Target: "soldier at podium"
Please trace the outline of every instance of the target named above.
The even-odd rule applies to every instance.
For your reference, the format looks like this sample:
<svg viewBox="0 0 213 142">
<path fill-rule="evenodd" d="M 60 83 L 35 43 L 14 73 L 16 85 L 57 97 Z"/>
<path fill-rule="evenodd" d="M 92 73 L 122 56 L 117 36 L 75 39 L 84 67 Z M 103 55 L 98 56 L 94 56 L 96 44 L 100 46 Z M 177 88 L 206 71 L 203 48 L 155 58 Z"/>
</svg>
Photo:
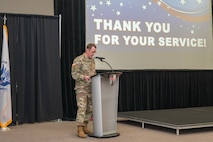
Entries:
<svg viewBox="0 0 213 142">
<path fill-rule="evenodd" d="M 89 121 L 92 115 L 92 110 L 91 81 L 91 77 L 95 75 L 96 73 L 95 66 L 95 62 L 93 58 L 93 57 L 96 52 L 96 45 L 92 43 L 89 43 L 86 48 L 85 52 L 81 55 L 76 57 L 73 62 L 72 67 L 72 71 L 71 73 L 72 77 L 75 81 L 75 87 L 74 89 L 76 94 L 77 106 L 78 107 L 76 119 L 77 127 L 78 128 L 77 132 L 77 136 L 81 137 L 82 138 L 86 138 L 87 136 L 88 135 L 93 133 L 87 128 L 87 126 Z"/>
</svg>

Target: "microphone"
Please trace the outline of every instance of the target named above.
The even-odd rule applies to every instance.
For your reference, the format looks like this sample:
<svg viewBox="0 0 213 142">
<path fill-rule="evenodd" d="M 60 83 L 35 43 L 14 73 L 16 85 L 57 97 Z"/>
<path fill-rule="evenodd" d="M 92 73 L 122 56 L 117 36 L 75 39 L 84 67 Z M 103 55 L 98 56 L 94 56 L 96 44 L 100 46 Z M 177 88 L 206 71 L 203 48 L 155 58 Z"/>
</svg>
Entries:
<svg viewBox="0 0 213 142">
<path fill-rule="evenodd" d="M 107 62 L 102 59 L 106 59 L 103 57 L 97 57 L 97 56 L 93 58 L 97 59 L 101 60 L 100 61 L 105 63 L 110 67 L 111 71 L 112 73 L 113 71 L 112 66 Z"/>
<path fill-rule="evenodd" d="M 100 61 L 105 63 L 110 67 L 111 71 L 111 73 L 108 73 L 108 77 L 110 82 L 111 87 L 113 85 L 115 80 L 116 80 L 116 74 L 114 73 L 113 72 L 112 66 L 107 62 L 104 60 L 102 60 L 106 58 L 102 57 L 97 57 L 97 56 L 93 58 L 97 59 L 101 60 Z"/>
<path fill-rule="evenodd" d="M 97 57 L 97 56 L 94 58 L 98 59 L 102 61 L 102 60 L 106 58 L 102 57 Z"/>
</svg>

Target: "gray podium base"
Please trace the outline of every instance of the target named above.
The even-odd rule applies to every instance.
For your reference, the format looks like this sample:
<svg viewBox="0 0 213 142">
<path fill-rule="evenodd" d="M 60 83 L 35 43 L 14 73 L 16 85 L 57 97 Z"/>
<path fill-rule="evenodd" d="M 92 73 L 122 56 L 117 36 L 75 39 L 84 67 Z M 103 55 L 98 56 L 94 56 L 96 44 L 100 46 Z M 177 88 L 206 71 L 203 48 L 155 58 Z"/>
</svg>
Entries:
<svg viewBox="0 0 213 142">
<path fill-rule="evenodd" d="M 114 133 L 110 134 L 104 135 L 102 137 L 93 135 L 93 134 L 87 136 L 98 138 L 107 138 L 116 137 L 120 135 L 120 133 Z"/>
</svg>

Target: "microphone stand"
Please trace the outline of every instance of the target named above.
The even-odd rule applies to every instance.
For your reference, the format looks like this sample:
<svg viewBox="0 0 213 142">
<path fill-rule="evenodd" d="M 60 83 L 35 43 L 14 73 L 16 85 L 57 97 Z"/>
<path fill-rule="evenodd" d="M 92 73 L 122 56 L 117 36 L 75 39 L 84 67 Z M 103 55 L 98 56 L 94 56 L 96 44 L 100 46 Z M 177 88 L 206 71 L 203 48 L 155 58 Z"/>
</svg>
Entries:
<svg viewBox="0 0 213 142">
<path fill-rule="evenodd" d="M 112 73 L 113 71 L 112 66 L 107 62 L 101 59 L 100 58 L 101 62 L 102 62 L 106 63 L 110 68 Z"/>
<path fill-rule="evenodd" d="M 109 74 L 108 77 L 110 81 L 110 82 L 111 87 L 116 79 L 116 74 Z M 105 61 L 101 58 L 96 58 L 98 59 L 102 62 L 106 63 L 110 68 L 112 73 L 113 73 L 113 71 L 112 67 L 109 63 Z"/>
</svg>

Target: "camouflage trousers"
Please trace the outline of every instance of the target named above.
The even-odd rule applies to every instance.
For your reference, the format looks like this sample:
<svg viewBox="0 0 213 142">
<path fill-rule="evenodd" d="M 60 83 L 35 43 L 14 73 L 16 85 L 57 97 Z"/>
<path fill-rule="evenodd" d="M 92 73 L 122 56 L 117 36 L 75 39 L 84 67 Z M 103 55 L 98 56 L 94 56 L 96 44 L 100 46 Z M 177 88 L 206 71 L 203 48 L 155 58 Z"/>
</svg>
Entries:
<svg viewBox="0 0 213 142">
<path fill-rule="evenodd" d="M 84 93 L 78 93 L 77 95 L 76 93 L 77 107 L 78 107 L 77 114 L 76 118 L 77 126 L 85 126 L 85 122 L 86 124 L 90 119 L 92 115 L 92 102 L 91 93 L 88 94 Z"/>
</svg>

